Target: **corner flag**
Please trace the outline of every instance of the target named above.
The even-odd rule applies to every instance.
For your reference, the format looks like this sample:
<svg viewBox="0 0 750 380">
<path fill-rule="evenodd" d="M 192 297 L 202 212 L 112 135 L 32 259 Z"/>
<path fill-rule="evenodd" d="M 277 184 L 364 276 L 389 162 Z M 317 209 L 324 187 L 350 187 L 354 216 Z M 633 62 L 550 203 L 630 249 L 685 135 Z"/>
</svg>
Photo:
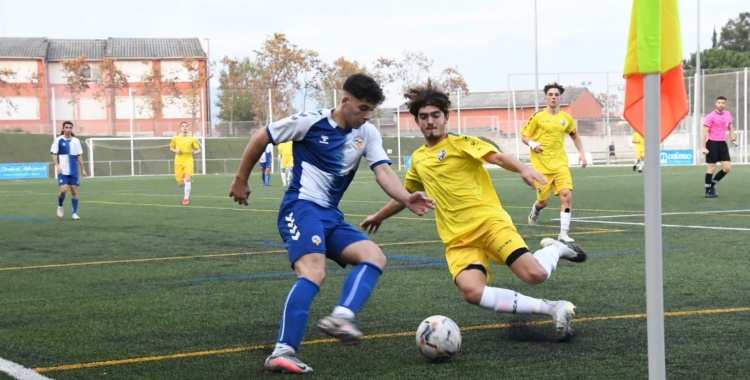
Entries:
<svg viewBox="0 0 750 380">
<path fill-rule="evenodd" d="M 626 79 L 624 117 L 641 136 L 646 136 L 644 114 L 644 77 L 648 74 L 659 74 L 661 83 L 660 134 L 660 142 L 664 140 L 688 113 L 688 106 L 682 66 L 682 49 L 679 17 L 677 0 L 634 0 L 631 15 L 631 21 L 625 66 L 623 75 Z"/>
</svg>

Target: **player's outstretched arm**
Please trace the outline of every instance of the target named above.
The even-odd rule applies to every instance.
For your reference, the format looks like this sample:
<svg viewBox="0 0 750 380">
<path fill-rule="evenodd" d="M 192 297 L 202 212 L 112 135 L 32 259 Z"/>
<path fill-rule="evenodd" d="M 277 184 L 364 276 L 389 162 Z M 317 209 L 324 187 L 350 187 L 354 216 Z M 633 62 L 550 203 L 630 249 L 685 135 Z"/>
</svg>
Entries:
<svg viewBox="0 0 750 380">
<path fill-rule="evenodd" d="M 267 133 L 266 128 L 262 128 L 253 135 L 246 148 L 242 156 L 241 162 L 235 177 L 230 188 L 229 196 L 233 201 L 243 205 L 248 205 L 248 198 L 251 191 L 249 183 L 249 178 L 252 170 L 258 162 L 262 154 L 265 153 L 266 146 L 270 143 L 270 139 Z"/>
<path fill-rule="evenodd" d="M 421 192 L 409 193 L 403 186 L 397 174 L 388 165 L 382 164 L 377 166 L 373 169 L 378 184 L 390 197 L 403 205 L 416 214 L 422 216 L 430 209 L 434 209 L 435 205 L 434 199 L 428 198 L 425 193 Z"/>
<path fill-rule="evenodd" d="M 382 208 L 376 213 L 367 217 L 359 226 L 368 233 L 376 233 L 383 221 L 392 216 L 395 215 L 407 207 L 395 200 L 392 200 Z"/>
<path fill-rule="evenodd" d="M 535 181 L 541 184 L 546 184 L 546 180 L 545 177 L 532 168 L 526 165 L 511 155 L 499 152 L 491 152 L 482 157 L 485 161 L 499 166 L 509 171 L 516 172 L 520 174 L 524 182 L 533 188 L 535 187 Z"/>
</svg>

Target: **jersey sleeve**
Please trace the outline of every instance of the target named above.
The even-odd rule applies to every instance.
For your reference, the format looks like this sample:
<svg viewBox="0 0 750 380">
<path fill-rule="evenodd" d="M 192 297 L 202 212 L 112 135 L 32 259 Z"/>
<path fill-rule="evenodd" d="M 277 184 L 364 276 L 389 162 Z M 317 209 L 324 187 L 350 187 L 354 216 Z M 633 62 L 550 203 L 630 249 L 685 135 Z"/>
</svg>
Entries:
<svg viewBox="0 0 750 380">
<path fill-rule="evenodd" d="M 414 166 L 411 166 L 407 172 L 405 178 L 404 185 L 405 183 L 405 189 L 411 193 L 419 191 L 425 191 L 424 186 L 417 172 L 416 171 Z"/>
<path fill-rule="evenodd" d="M 365 137 L 365 149 L 364 156 L 367 161 L 370 168 L 372 169 L 381 164 L 391 164 L 391 161 L 382 146 L 382 139 L 376 128 L 370 124 L 363 125 Z"/>
<path fill-rule="evenodd" d="M 170 143 L 170 148 L 176 148 L 177 146 L 177 136 L 173 136 Z"/>
<path fill-rule="evenodd" d="M 536 112 L 535 114 L 531 116 L 524 127 L 521 132 L 522 135 L 528 137 L 532 137 L 536 131 L 537 126 L 536 119 Z"/>
<path fill-rule="evenodd" d="M 568 126 L 565 130 L 566 135 L 567 134 L 570 134 L 574 132 L 576 132 L 577 127 L 575 119 L 572 116 L 568 115 L 567 116 L 568 122 Z"/>
<path fill-rule="evenodd" d="M 52 154 L 58 154 L 59 150 L 59 138 L 56 137 L 53 141 L 51 145 L 50 152 Z"/>
<path fill-rule="evenodd" d="M 499 151 L 492 145 L 475 137 L 469 136 L 459 136 L 452 140 L 454 147 L 474 158 L 481 160 L 487 153 Z"/>
<path fill-rule="evenodd" d="M 713 113 L 709 113 L 704 119 L 703 124 L 704 127 L 708 127 L 710 128 L 712 121 L 712 119 Z"/>
<path fill-rule="evenodd" d="M 70 155 L 74 156 L 78 156 L 83 154 L 83 151 L 81 143 L 79 139 L 75 138 L 71 141 L 71 146 Z"/>
<path fill-rule="evenodd" d="M 277 145 L 289 141 L 298 141 L 302 140 L 312 126 L 318 121 L 325 117 L 323 110 L 311 112 L 304 112 L 294 115 L 285 118 L 269 124 L 266 129 L 272 144 Z"/>
<path fill-rule="evenodd" d="M 193 149 L 197 149 L 201 146 L 200 145 L 197 139 L 193 137 L 191 145 Z"/>
</svg>

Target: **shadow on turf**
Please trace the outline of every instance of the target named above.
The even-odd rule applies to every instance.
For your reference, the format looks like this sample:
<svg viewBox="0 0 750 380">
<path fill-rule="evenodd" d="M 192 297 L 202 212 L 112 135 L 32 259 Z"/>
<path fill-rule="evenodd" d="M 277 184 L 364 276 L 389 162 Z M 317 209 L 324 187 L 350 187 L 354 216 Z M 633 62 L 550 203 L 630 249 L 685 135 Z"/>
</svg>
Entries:
<svg viewBox="0 0 750 380">
<path fill-rule="evenodd" d="M 569 342 L 578 335 L 575 329 L 570 337 L 564 338 L 558 337 L 554 329 L 551 325 L 547 324 L 540 325 L 531 323 L 539 320 L 529 315 L 515 315 L 512 320 L 507 322 L 511 325 L 507 328 L 499 330 L 501 335 L 504 339 L 517 342 L 560 343 Z"/>
</svg>

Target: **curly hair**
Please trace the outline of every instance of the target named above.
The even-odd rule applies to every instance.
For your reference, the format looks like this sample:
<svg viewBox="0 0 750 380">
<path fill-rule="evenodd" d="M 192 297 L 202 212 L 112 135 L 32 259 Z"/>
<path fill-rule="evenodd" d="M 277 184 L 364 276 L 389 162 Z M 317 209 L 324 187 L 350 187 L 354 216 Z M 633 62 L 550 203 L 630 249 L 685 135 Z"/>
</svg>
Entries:
<svg viewBox="0 0 750 380">
<path fill-rule="evenodd" d="M 443 91 L 439 86 L 433 84 L 429 78 L 425 85 L 411 87 L 405 91 L 404 96 L 408 100 L 407 105 L 411 114 L 416 118 L 417 118 L 420 109 L 426 106 L 434 106 L 441 110 L 447 117 L 451 103 L 448 94 Z"/>
<path fill-rule="evenodd" d="M 348 77 L 343 85 L 343 90 L 358 99 L 372 104 L 377 106 L 381 104 L 385 99 L 382 89 L 374 79 L 362 73 L 354 74 Z"/>
<path fill-rule="evenodd" d="M 545 95 L 546 95 L 549 90 L 554 88 L 555 89 L 559 90 L 561 96 L 565 91 L 565 90 L 563 86 L 555 82 L 553 82 L 553 83 L 545 85 L 545 86 L 543 90 Z"/>
</svg>

